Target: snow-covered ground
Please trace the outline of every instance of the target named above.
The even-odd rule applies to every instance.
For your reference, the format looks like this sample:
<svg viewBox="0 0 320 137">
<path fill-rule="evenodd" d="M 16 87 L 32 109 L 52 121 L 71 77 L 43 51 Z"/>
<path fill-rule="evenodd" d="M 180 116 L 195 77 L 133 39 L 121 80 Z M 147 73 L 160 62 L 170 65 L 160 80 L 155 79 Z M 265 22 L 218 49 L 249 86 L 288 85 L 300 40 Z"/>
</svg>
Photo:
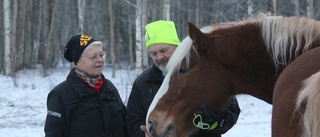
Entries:
<svg viewBox="0 0 320 137">
<path fill-rule="evenodd" d="M 49 91 L 59 83 L 64 80 L 69 72 L 69 68 L 57 68 L 59 69 L 49 70 L 49 76 L 43 78 L 40 74 L 40 70 L 27 70 L 19 71 L 15 80 L 10 77 L 0 75 L 0 136 L 3 137 L 44 137 L 43 127 L 46 115 L 46 98 Z M 248 95 L 238 95 L 237 97 L 242 111 L 241 112 L 238 122 L 230 131 L 226 133 L 223 137 L 271 137 L 271 114 L 272 106 L 260 100 Z M 111 70 L 107 67 L 104 71 L 104 75 L 114 83 L 118 89 L 124 102 L 126 103 L 131 90 L 131 85 L 136 77 L 134 71 L 122 70 L 116 70 L 116 78 L 111 78 Z M 18 84 L 16 87 L 14 83 Z"/>
</svg>

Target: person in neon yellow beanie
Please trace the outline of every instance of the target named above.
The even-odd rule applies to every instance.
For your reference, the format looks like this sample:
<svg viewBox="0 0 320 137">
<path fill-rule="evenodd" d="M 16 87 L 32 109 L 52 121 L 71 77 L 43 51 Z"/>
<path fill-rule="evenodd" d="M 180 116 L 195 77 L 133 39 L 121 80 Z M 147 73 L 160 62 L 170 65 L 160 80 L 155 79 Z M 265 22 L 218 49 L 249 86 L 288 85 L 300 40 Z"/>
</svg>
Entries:
<svg viewBox="0 0 320 137">
<path fill-rule="evenodd" d="M 160 21 L 151 22 L 145 26 L 146 31 L 145 36 L 145 41 L 146 47 L 151 58 L 152 58 L 153 64 L 151 67 L 139 75 L 133 83 L 131 92 L 128 100 L 127 107 L 127 115 L 128 131 L 130 136 L 135 137 L 151 137 L 146 130 L 145 121 L 148 109 L 153 99 L 161 85 L 164 79 L 163 71 L 164 71 L 168 61 L 176 48 L 180 43 L 175 26 L 174 22 L 168 21 L 158 20 Z M 211 121 L 214 123 L 219 123 L 218 127 L 214 129 L 209 131 L 205 130 L 201 130 L 195 134 L 195 137 L 205 137 L 209 136 L 220 137 L 222 133 L 223 133 L 230 129 L 236 122 L 238 118 L 240 111 L 237 100 L 234 98 L 229 104 L 227 109 L 222 112 L 217 112 L 213 113 L 205 104 L 201 105 L 194 113 L 201 117 L 210 122 L 203 121 L 211 125 Z M 223 117 L 228 115 L 228 118 Z"/>
<path fill-rule="evenodd" d="M 145 26 L 145 42 L 146 48 L 154 64 L 148 69 L 143 72 L 138 76 L 134 82 L 129 98 L 127 106 L 127 118 L 128 128 L 129 134 L 133 137 L 148 137 L 149 135 L 143 131 L 145 131 L 145 121 L 148 109 L 154 97 L 161 85 L 164 79 L 163 72 L 168 61 L 176 48 L 180 43 L 174 22 L 168 21 L 158 20 L 150 23 Z"/>
</svg>

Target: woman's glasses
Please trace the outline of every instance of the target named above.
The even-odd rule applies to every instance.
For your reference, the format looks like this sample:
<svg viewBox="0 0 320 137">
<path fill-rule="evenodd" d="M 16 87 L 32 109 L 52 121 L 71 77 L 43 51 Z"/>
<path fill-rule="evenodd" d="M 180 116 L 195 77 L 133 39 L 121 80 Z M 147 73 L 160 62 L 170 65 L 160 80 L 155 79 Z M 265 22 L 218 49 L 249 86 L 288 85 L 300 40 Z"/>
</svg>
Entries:
<svg viewBox="0 0 320 137">
<path fill-rule="evenodd" d="M 106 54 L 106 53 L 107 52 L 103 51 L 101 52 L 98 54 L 99 53 L 92 54 L 86 57 L 87 58 L 91 60 L 93 62 L 94 62 L 101 58 L 104 59 L 104 58 Z"/>
</svg>

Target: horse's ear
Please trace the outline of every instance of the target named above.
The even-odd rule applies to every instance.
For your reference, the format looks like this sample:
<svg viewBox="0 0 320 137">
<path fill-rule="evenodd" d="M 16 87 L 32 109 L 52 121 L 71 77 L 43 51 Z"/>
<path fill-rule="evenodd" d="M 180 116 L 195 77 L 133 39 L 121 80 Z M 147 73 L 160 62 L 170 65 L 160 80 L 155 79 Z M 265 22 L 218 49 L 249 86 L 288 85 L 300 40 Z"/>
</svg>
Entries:
<svg viewBox="0 0 320 137">
<path fill-rule="evenodd" d="M 216 25 L 218 23 L 214 20 L 212 21 L 211 21 L 210 25 Z"/>
<path fill-rule="evenodd" d="M 196 40 L 197 35 L 201 34 L 199 35 L 201 35 L 202 32 L 201 32 L 199 28 L 196 27 L 193 23 L 189 22 L 188 23 L 188 34 L 192 40 Z"/>
<path fill-rule="evenodd" d="M 205 37 L 206 37 L 204 33 L 202 33 L 202 31 L 192 23 L 190 22 L 188 22 L 188 34 L 190 38 L 191 38 L 194 43 L 194 46 L 199 50 L 203 49 L 202 48 L 204 49 L 204 47 L 200 47 L 205 45 L 202 44 Z"/>
<path fill-rule="evenodd" d="M 210 23 L 210 27 L 211 26 L 214 28 L 218 27 L 219 24 L 214 20 Z"/>
</svg>

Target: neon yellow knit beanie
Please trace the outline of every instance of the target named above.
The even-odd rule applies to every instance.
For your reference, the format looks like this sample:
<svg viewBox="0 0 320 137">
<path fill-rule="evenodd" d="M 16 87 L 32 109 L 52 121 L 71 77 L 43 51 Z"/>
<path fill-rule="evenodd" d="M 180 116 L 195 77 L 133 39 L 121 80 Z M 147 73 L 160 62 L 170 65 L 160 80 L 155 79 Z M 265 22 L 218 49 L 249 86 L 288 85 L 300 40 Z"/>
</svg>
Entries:
<svg viewBox="0 0 320 137">
<path fill-rule="evenodd" d="M 145 40 L 146 48 L 148 49 L 151 45 L 158 44 L 169 44 L 177 46 L 180 44 L 180 41 L 177 34 L 174 22 L 170 21 L 166 21 L 160 20 L 147 24 L 145 27 L 146 31 L 145 36 Z"/>
</svg>

